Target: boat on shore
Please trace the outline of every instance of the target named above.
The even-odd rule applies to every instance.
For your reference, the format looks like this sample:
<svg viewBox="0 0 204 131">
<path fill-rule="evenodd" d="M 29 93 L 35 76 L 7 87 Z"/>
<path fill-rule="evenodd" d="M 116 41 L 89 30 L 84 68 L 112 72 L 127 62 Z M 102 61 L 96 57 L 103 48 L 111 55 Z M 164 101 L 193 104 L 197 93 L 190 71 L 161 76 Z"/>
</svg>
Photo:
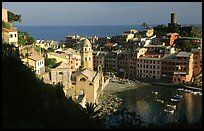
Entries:
<svg viewBox="0 0 204 131">
<path fill-rule="evenodd" d="M 164 112 L 173 113 L 174 113 L 174 109 L 170 110 L 166 109 L 164 109 Z"/>
<path fill-rule="evenodd" d="M 157 95 L 158 93 L 158 91 L 152 91 L 153 94 Z"/>
<path fill-rule="evenodd" d="M 167 104 L 167 107 L 172 107 L 170 108 L 176 109 L 176 105 L 171 105 Z"/>
<path fill-rule="evenodd" d="M 183 99 L 183 96 L 181 95 L 176 94 L 178 95 L 172 97 L 171 100 L 172 101 L 177 102 L 181 100 L 182 97 Z"/>
</svg>

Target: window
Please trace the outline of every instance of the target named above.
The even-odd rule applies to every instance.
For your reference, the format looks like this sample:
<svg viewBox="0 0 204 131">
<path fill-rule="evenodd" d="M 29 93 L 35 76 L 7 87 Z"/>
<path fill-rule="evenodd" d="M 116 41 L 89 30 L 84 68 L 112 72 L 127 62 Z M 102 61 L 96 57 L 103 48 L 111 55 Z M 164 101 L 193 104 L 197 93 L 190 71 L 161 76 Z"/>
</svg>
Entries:
<svg viewBox="0 0 204 131">
<path fill-rule="evenodd" d="M 10 38 L 13 38 L 13 34 L 10 34 Z"/>
<path fill-rule="evenodd" d="M 86 81 L 86 79 L 85 78 L 81 78 L 80 81 Z"/>
<path fill-rule="evenodd" d="M 179 83 L 180 82 L 180 78 L 178 78 Z"/>
<path fill-rule="evenodd" d="M 146 65 L 146 68 L 148 68 L 148 65 Z"/>
<path fill-rule="evenodd" d="M 158 68 L 159 70 L 159 65 Z"/>
<path fill-rule="evenodd" d="M 159 71 L 156 72 L 159 74 Z"/>
<path fill-rule="evenodd" d="M 17 37 L 16 33 L 14 36 L 15 37 Z"/>
<path fill-rule="evenodd" d="M 87 58 L 85 56 L 85 61 L 87 61 Z"/>
<path fill-rule="evenodd" d="M 94 84 L 90 83 L 88 84 L 91 86 Z"/>
<path fill-rule="evenodd" d="M 89 57 L 89 61 L 91 61 L 91 57 Z"/>
</svg>

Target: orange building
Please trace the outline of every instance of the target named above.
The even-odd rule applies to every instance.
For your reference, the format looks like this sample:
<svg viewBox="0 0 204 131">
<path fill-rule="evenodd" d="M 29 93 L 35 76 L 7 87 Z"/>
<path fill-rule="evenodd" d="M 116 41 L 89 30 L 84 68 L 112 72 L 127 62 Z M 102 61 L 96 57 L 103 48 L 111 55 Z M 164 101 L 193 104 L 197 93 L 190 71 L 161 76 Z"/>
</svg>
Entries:
<svg viewBox="0 0 204 131">
<path fill-rule="evenodd" d="M 164 41 L 166 46 L 172 46 L 173 45 L 175 40 L 179 37 L 179 34 L 177 33 L 168 33 L 167 35 L 166 33 L 166 38 L 163 39 L 163 41 Z"/>
</svg>

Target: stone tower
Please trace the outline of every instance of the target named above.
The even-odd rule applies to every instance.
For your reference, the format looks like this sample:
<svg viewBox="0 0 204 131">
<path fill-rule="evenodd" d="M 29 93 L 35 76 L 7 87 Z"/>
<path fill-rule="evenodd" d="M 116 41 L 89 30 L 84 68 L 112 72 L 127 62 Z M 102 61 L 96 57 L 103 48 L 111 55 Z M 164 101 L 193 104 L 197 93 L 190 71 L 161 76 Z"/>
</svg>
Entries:
<svg viewBox="0 0 204 131">
<path fill-rule="evenodd" d="M 93 54 L 92 46 L 89 40 L 86 38 L 83 43 L 82 45 L 81 60 L 82 69 L 88 69 L 93 70 L 93 57 L 92 52 Z"/>
<path fill-rule="evenodd" d="M 175 13 L 171 13 L 171 22 L 172 24 L 176 24 L 176 14 Z"/>
</svg>

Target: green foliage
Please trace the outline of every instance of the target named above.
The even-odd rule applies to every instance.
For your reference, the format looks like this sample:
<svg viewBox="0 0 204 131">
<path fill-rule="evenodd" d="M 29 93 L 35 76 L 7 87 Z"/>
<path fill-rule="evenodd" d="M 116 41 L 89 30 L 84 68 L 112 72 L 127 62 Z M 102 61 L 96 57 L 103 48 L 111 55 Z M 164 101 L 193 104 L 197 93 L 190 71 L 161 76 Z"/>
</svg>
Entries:
<svg viewBox="0 0 204 131">
<path fill-rule="evenodd" d="M 166 26 L 162 24 L 160 25 L 159 25 L 155 27 L 154 28 L 154 32 L 157 37 L 161 37 L 167 34 L 168 31 L 166 30 L 168 29 L 167 26 Z"/>
<path fill-rule="evenodd" d="M 7 22 L 2 21 L 2 28 L 4 28 L 11 29 L 11 25 Z"/>
<path fill-rule="evenodd" d="M 142 25 L 145 31 L 146 28 L 147 29 L 148 26 L 147 23 L 143 22 Z"/>
<path fill-rule="evenodd" d="M 18 16 L 18 14 L 14 14 L 14 13 L 9 11 L 7 12 L 8 14 L 8 21 L 11 22 L 21 22 L 22 21 L 20 13 Z"/>
<path fill-rule="evenodd" d="M 47 58 L 46 56 L 45 61 L 45 65 L 51 68 L 55 67 L 57 65 L 56 60 L 55 58 Z"/>
<path fill-rule="evenodd" d="M 33 45 L 31 44 L 35 43 L 36 39 L 35 41 L 35 38 L 30 35 L 26 32 L 24 32 L 18 31 L 18 41 L 19 45 L 24 45 L 22 46 L 27 45 Z"/>
<path fill-rule="evenodd" d="M 181 40 L 177 39 L 179 40 L 175 40 L 175 47 L 181 49 L 182 51 L 191 52 L 192 49 L 194 48 L 198 48 L 199 46 L 199 44 L 188 42 L 190 41 L 185 40 Z"/>
</svg>

